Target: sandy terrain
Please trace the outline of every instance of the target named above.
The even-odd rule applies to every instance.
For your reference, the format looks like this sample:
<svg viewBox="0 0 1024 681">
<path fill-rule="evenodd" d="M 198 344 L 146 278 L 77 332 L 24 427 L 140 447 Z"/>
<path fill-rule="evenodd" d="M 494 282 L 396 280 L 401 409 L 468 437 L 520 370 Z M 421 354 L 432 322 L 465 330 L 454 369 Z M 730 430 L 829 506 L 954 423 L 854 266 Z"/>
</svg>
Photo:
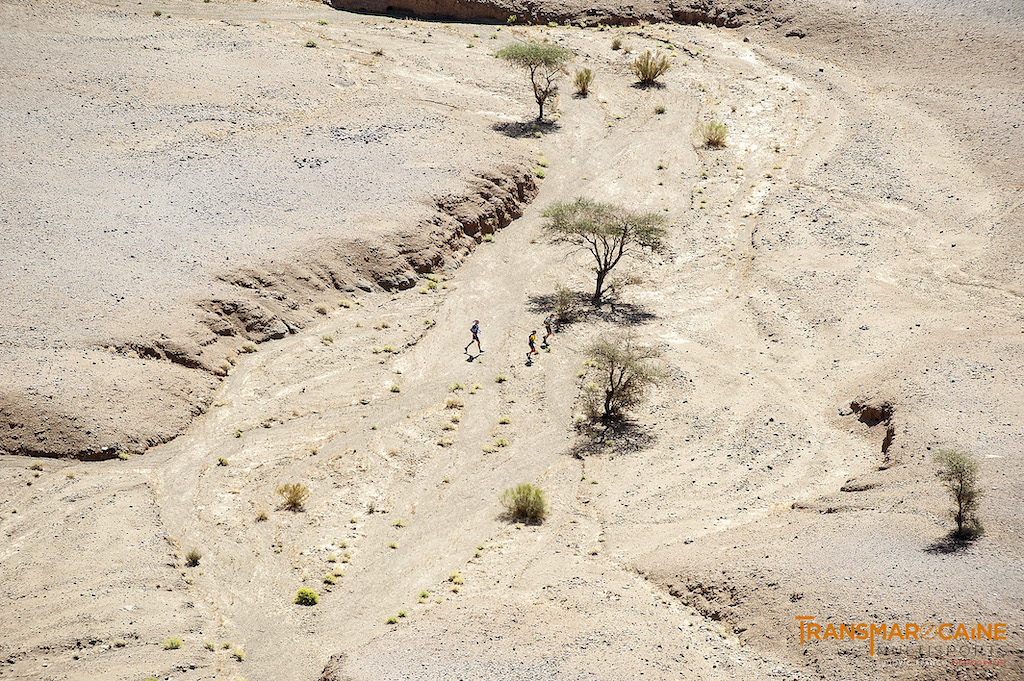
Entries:
<svg viewBox="0 0 1024 681">
<path fill-rule="evenodd" d="M 433 289 L 421 278 L 404 293 L 342 286 L 302 305 L 301 328 L 236 359 L 225 380 L 203 388 L 213 405 L 178 437 L 139 456 L 99 462 L 0 457 L 1 679 L 355 679 L 913 679 L 1020 678 L 1024 605 L 1020 467 L 1024 369 L 1021 274 L 1022 196 L 1022 16 L 1017 5 L 814 4 L 770 5 L 739 29 L 660 24 L 610 29 L 429 23 L 338 12 L 310 3 L 212 3 L 159 6 L 189 26 L 166 40 L 185 40 L 204 20 L 242 11 L 243 25 L 207 30 L 253 32 L 251 51 L 304 43 L 298 25 L 342 34 L 297 59 L 340 59 L 354 44 L 383 49 L 384 59 L 346 72 L 353 88 L 435 103 L 451 127 L 421 133 L 424 157 L 491 166 L 544 157 L 549 163 L 539 193 L 518 218 L 463 259 L 472 236 L 460 236 Z M 533 365 L 523 364 L 527 332 L 539 324 L 556 283 L 587 292 L 592 277 L 587 260 L 543 241 L 540 212 L 550 201 L 588 195 L 662 213 L 670 226 L 666 252 L 621 272 L 611 302 L 563 329 Z M 671 376 L 632 417 L 625 437 L 594 443 L 574 427 L 590 340 L 626 327 L 661 349 Z M 557 122 L 538 137 L 495 134 L 529 117 L 534 108 L 520 78 L 486 56 L 515 36 L 557 39 L 598 75 L 589 98 L 560 97 Z M 872 656 L 865 642 L 800 642 L 796 616 L 823 622 L 1005 622 L 1008 638 L 984 649 L 880 645 Z M 952 445 L 974 452 L 982 462 L 984 537 L 968 546 L 946 544 L 948 502 L 934 478 L 933 452 Z M 541 485 L 552 505 L 543 525 L 517 526 L 501 518 L 500 491 L 523 480 Z M 661 88 L 635 89 L 616 35 L 634 51 L 663 48 L 674 60 Z M 467 195 L 466 187 L 433 171 L 422 187 L 407 183 L 393 190 L 425 208 L 387 216 L 429 221 L 439 194 Z M 83 4 L 50 23 L 153 22 L 153 4 L 119 19 L 111 5 Z M 312 490 L 304 512 L 284 511 L 274 488 L 296 480 Z M 701 148 L 695 123 L 715 119 L 730 126 L 726 149 Z M 40 28 L 30 4 L 6 3 L 4 24 Z M 483 355 L 463 354 L 472 318 L 481 318 Z M 321 593 L 315 608 L 291 603 L 303 585 Z M 229 237 L 249 246 L 265 231 L 238 228 Z M 14 249 L 10 261 L 38 267 L 40 257 Z M 313 189 L 283 172 L 267 184 Z M 209 283 L 198 276 L 188 295 L 203 301 Z M 364 199 L 368 213 L 386 189 L 375 184 Z M 198 567 L 184 565 L 190 548 L 202 552 Z M 330 299 L 328 314 L 316 315 L 309 306 Z M 183 639 L 181 649 L 162 649 L 169 636 Z M 237 153 L 257 154 L 259 136 Z M 195 55 L 182 47 L 182 72 Z M 305 97 L 323 96 L 312 81 Z"/>
</svg>

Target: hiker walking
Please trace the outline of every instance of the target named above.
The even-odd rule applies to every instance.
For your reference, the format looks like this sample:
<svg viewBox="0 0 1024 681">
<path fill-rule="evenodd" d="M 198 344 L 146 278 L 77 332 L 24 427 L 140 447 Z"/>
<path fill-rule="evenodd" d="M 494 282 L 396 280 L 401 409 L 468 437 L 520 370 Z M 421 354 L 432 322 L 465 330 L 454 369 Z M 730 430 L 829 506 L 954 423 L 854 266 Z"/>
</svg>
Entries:
<svg viewBox="0 0 1024 681">
<path fill-rule="evenodd" d="M 542 346 L 547 347 L 548 345 L 548 338 L 552 335 L 553 331 L 554 318 L 554 314 L 550 313 L 544 320 L 543 324 L 546 330 L 546 332 L 542 342 Z"/>
<path fill-rule="evenodd" d="M 475 342 L 478 347 L 478 352 L 483 353 L 479 337 L 479 319 L 474 319 L 473 323 L 470 329 L 472 336 L 471 340 L 464 349 L 464 352 L 468 354 L 468 348 Z"/>
<path fill-rule="evenodd" d="M 528 363 L 531 361 L 531 355 L 540 353 L 535 346 L 537 330 L 535 328 L 531 333 L 528 340 L 529 344 L 529 350 L 526 354 L 526 359 Z"/>
</svg>

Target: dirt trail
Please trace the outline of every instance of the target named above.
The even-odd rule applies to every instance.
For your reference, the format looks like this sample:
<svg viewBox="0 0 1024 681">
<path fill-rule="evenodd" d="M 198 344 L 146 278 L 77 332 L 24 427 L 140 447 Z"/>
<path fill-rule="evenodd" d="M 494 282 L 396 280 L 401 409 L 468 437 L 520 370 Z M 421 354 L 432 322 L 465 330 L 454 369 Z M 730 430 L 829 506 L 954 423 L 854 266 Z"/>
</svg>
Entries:
<svg viewBox="0 0 1024 681">
<path fill-rule="evenodd" d="M 1018 618 L 1022 608 L 1015 425 L 1023 421 L 1020 385 L 1019 298 L 971 280 L 970 265 L 985 255 L 984 233 L 1004 207 L 927 112 L 891 101 L 856 77 L 730 33 L 660 25 L 621 32 L 632 50 L 677 45 L 664 88 L 636 89 L 609 32 L 522 27 L 516 33 L 562 40 L 599 74 L 594 95 L 582 100 L 563 93 L 557 123 L 526 150 L 549 161 L 540 195 L 522 216 L 430 289 L 356 295 L 311 327 L 241 358 L 208 412 L 177 440 L 129 460 L 92 464 L 46 464 L 37 477 L 24 461 L 3 460 L 0 470 L 14 493 L 0 501 L 3 544 L 5 611 L 0 676 L 14 678 L 316 679 L 332 654 L 343 654 L 341 679 L 552 678 L 851 678 L 953 677 L 957 670 L 894 668 L 857 650 L 797 646 L 791 633 L 794 614 L 841 618 Z M 527 335 L 548 311 L 539 303 L 559 282 L 584 293 L 592 286 L 588 261 L 538 240 L 543 206 L 580 194 L 663 213 L 671 228 L 666 252 L 618 280 L 610 305 L 561 331 L 531 367 L 524 363 Z M 634 416 L 637 428 L 624 442 L 582 448 L 572 424 L 586 344 L 605 331 L 629 328 L 663 349 L 672 376 Z M 984 450 L 990 536 L 954 557 L 924 549 L 947 529 L 926 448 L 960 443 Z M 541 526 L 516 527 L 500 519 L 500 490 L 522 480 L 540 484 L 552 502 L 551 517 Z M 896 405 L 892 424 L 868 425 L 848 411 L 851 399 Z M 301 514 L 282 510 L 274 488 L 291 480 L 306 483 L 313 494 Z M 725 150 L 700 149 L 694 122 L 726 121 L 731 134 Z M 533 108 L 509 78 L 492 97 L 525 117 Z M 481 319 L 484 354 L 463 354 L 472 318 Z M 290 602 L 301 585 L 320 592 L 320 605 L 307 609 Z M 490 27 L 448 26 L 457 45 Z M 193 547 L 203 552 L 199 567 L 184 567 L 182 555 Z M 388 19 L 338 15 L 387 31 Z M 170 635 L 185 639 L 180 651 L 158 647 Z M 431 86 L 445 91 L 459 75 L 444 74 Z M 1016 623 L 1008 654 L 1021 647 Z M 887 425 L 896 438 L 882 453 Z M 1013 666 L 992 673 L 1013 679 Z"/>
</svg>

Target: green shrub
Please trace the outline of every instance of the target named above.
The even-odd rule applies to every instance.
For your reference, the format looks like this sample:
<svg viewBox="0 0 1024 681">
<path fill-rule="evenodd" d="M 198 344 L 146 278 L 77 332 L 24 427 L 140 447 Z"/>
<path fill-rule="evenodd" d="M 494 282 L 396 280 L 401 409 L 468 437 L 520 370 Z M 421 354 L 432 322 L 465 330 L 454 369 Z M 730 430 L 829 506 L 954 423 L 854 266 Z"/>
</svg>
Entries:
<svg viewBox="0 0 1024 681">
<path fill-rule="evenodd" d="M 666 107 L 663 105 L 657 105 L 654 110 L 657 116 L 658 115 L 663 115 L 666 111 Z"/>
<path fill-rule="evenodd" d="M 504 416 L 499 418 L 498 423 L 501 424 L 511 424 L 511 420 L 509 416 Z"/>
<path fill-rule="evenodd" d="M 577 94 L 581 96 L 586 97 L 589 93 L 594 80 L 594 74 L 592 70 L 588 68 L 584 68 L 576 71 L 574 75 L 573 83 Z"/>
<path fill-rule="evenodd" d="M 317 43 L 313 40 L 312 39 L 308 39 L 305 44 L 305 47 L 310 48 L 315 48 L 317 47 Z"/>
<path fill-rule="evenodd" d="M 392 615 L 393 616 L 389 616 L 386 620 L 386 624 L 397 624 L 398 620 L 396 616 Z"/>
<path fill-rule="evenodd" d="M 323 576 L 322 580 L 324 584 L 331 585 L 335 585 L 337 580 L 336 577 L 333 573 L 328 573 Z"/>
<path fill-rule="evenodd" d="M 529 483 L 523 483 L 502 492 L 501 502 L 513 520 L 525 520 L 531 522 L 542 522 L 547 512 L 547 503 L 543 491 Z"/>
<path fill-rule="evenodd" d="M 244 661 L 245 657 L 245 652 L 241 649 L 235 649 L 231 651 L 231 655 L 239 662 Z"/>
<path fill-rule="evenodd" d="M 319 601 L 319 595 L 314 591 L 307 588 L 300 588 L 297 592 L 294 602 L 297 604 L 305 606 L 311 606 L 316 605 Z"/>
<path fill-rule="evenodd" d="M 204 644 L 204 648 L 210 651 L 214 651 L 216 647 L 214 643 L 211 641 L 206 641 Z"/>
<path fill-rule="evenodd" d="M 500 383 L 506 382 L 509 379 L 504 374 L 500 374 L 495 377 L 495 382 Z"/>
<path fill-rule="evenodd" d="M 962 539 L 970 539 L 980 536 L 984 531 L 982 526 L 976 515 L 982 494 L 978 479 L 978 462 L 968 453 L 951 449 L 946 449 L 938 452 L 935 459 L 940 469 L 935 473 L 949 493 L 953 504 L 951 515 L 957 526 L 953 536 Z"/>
<path fill-rule="evenodd" d="M 304 485 L 300 483 L 287 483 L 278 487 L 276 491 L 283 499 L 284 503 L 284 507 L 288 510 L 297 511 L 301 510 L 304 504 L 310 495 L 309 489 Z"/>
<path fill-rule="evenodd" d="M 166 650 L 180 649 L 183 645 L 183 641 L 179 638 L 170 637 L 164 640 L 161 646 Z"/>
<path fill-rule="evenodd" d="M 726 146 L 727 130 L 727 126 L 721 122 L 715 121 L 710 121 L 702 126 L 701 132 L 705 146 L 720 148 Z"/>
<path fill-rule="evenodd" d="M 654 84 L 656 80 L 668 71 L 671 65 L 670 60 L 665 56 L 660 54 L 654 55 L 648 50 L 644 54 L 639 56 L 631 63 L 630 68 L 636 76 L 640 84 L 644 86 L 649 86 Z"/>
<path fill-rule="evenodd" d="M 504 438 L 499 438 L 495 440 L 494 446 L 499 447 L 506 447 L 510 444 L 508 440 Z"/>
</svg>

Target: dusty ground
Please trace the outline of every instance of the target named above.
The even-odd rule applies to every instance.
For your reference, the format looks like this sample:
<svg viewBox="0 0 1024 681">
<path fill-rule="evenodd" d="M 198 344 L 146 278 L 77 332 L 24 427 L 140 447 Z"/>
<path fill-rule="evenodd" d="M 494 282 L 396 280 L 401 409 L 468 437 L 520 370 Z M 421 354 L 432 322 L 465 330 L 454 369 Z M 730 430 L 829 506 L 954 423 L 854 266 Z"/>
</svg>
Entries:
<svg viewBox="0 0 1024 681">
<path fill-rule="evenodd" d="M 915 14 L 902 5 L 785 6 L 791 20 L 732 30 L 663 25 L 605 30 L 564 28 L 483 26 L 395 21 L 294 4 L 244 9 L 277 17 L 265 31 L 282 36 L 293 11 L 308 21 L 324 16 L 351 41 L 384 46 L 383 74 L 497 124 L 525 120 L 533 109 L 517 78 L 481 56 L 514 35 L 560 39 L 598 74 L 594 94 L 584 100 L 562 94 L 557 124 L 539 137 L 500 138 L 493 151 L 549 160 L 539 196 L 520 217 L 424 293 L 338 292 L 329 314 L 239 360 L 215 395 L 215 407 L 177 439 L 126 460 L 88 463 L 5 457 L 0 463 L 6 493 L 0 500 L 3 613 L 0 677 L 33 679 L 318 679 L 329 679 L 1011 678 L 1020 678 L 1024 599 L 1019 432 L 1024 415 L 1019 241 L 1022 233 L 1021 105 L 1019 8 L 992 4 L 950 23 L 946 5 Z M 525 334 L 539 323 L 556 283 L 589 289 L 587 262 L 541 240 L 539 211 L 550 202 L 583 194 L 661 212 L 671 224 L 668 251 L 619 282 L 613 302 L 560 332 L 535 364 L 524 366 Z M 608 446 L 588 442 L 572 427 L 589 340 L 625 326 L 662 349 L 672 376 L 633 417 L 634 433 Z M 800 644 L 796 615 L 827 622 L 1007 622 L 1008 640 L 982 651 L 885 647 L 872 656 L 862 642 Z M 947 503 L 933 476 L 932 452 L 951 445 L 973 451 L 982 461 L 984 537 L 968 547 L 947 546 Z M 499 491 L 522 480 L 540 484 L 551 498 L 551 517 L 541 526 L 514 526 L 500 519 Z M 636 50 L 675 45 L 664 88 L 636 90 L 613 36 Z M 729 124 L 729 146 L 719 151 L 700 148 L 694 124 L 712 118 Z M 300 480 L 313 491 L 304 513 L 283 511 L 273 489 Z M 482 319 L 483 355 L 462 353 L 473 316 Z M 291 604 L 300 585 L 321 592 L 316 608 Z M 886 411 L 879 421 L 851 413 L 851 401 Z M 214 1 L 188 10 L 222 13 L 244 5 Z M 75 21 L 102 20 L 107 10 L 83 6 Z M 203 555 L 198 567 L 184 567 L 184 553 L 196 547 Z M 161 649 L 168 636 L 184 640 L 179 650 Z M 1004 663 L 962 667 L 962 659 Z"/>
</svg>

